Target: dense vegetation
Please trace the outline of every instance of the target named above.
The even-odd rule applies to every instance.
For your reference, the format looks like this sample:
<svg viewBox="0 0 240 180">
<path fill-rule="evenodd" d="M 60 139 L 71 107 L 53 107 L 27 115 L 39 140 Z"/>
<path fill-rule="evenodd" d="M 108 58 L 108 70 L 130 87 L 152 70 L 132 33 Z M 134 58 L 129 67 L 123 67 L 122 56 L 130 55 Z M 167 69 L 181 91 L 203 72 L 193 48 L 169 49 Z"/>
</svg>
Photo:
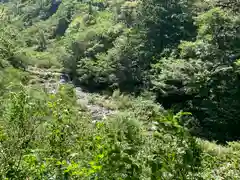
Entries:
<svg viewBox="0 0 240 180">
<path fill-rule="evenodd" d="M 227 179 L 231 180 L 240 179 L 240 144 L 237 142 L 240 138 L 240 80 L 240 2 L 235 0 L 174 0 L 170 1 L 160 0 L 20 0 L 0 0 L 0 98 L 1 102 L 0 107 L 0 179 L 32 179 L 55 179 L 59 180 L 82 179 L 116 179 L 167 180 L 174 179 L 184 180 Z M 75 86 L 80 86 L 92 93 L 92 102 L 118 112 L 100 121 L 94 121 L 86 106 L 78 103 L 79 96 L 75 93 Z M 60 85 L 56 94 L 51 94 L 41 85 L 47 82 L 56 83 L 54 75 L 38 75 L 37 71 L 68 73 L 74 85 Z"/>
</svg>

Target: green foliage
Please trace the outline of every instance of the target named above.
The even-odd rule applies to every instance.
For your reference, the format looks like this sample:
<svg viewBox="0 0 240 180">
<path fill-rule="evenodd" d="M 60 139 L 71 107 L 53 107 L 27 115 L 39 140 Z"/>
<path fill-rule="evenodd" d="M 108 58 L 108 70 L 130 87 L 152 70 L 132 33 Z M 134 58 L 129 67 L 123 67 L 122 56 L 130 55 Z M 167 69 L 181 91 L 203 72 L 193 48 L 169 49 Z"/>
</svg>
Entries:
<svg viewBox="0 0 240 180">
<path fill-rule="evenodd" d="M 62 180 L 79 179 L 164 179 L 168 180 L 173 179 L 239 179 L 239 142 L 226 142 L 239 139 L 239 103 L 240 27 L 239 1 L 225 0 L 175 0 L 171 1 L 149 0 L 84 0 L 34 0 L 14 1 L 0 1 L 0 102 L 0 179 L 58 179 Z M 93 95 L 92 102 L 112 110 L 116 113 L 94 124 L 87 107 L 79 106 L 76 101 L 79 97 L 75 94 L 73 85 L 60 85 L 57 94 L 46 94 L 39 84 L 54 86 L 61 71 L 69 74 L 74 84 L 84 85 L 88 90 L 113 92 L 111 97 Z M 201 140 L 197 141 L 192 135 L 218 141 L 229 145 L 223 146 Z M 50 73 L 54 68 L 58 73 Z"/>
<path fill-rule="evenodd" d="M 0 48 L 0 56 L 1 60 L 0 64 L 0 68 L 4 68 L 4 67 L 8 66 L 7 63 L 10 65 L 11 65 L 16 68 L 25 68 L 24 61 L 24 55 L 22 52 L 21 45 L 24 45 L 24 43 L 18 39 L 22 38 L 21 37 L 19 34 L 19 29 L 13 26 L 6 26 L 8 27 L 1 26 L 0 29 L 1 33 L 0 37 L 1 41 Z M 3 62 L 6 61 L 5 63 Z"/>
<path fill-rule="evenodd" d="M 214 8 L 195 17 L 198 28 L 198 33 L 196 41 L 183 41 L 179 44 L 178 51 L 174 53 L 168 58 L 163 58 L 153 66 L 153 74 L 151 77 L 153 88 L 157 93 L 159 97 L 165 107 L 177 106 L 175 110 L 184 109 L 193 113 L 197 120 L 196 134 L 209 138 L 217 139 L 222 142 L 229 140 L 238 139 L 239 135 L 235 129 L 238 124 L 238 106 L 239 102 L 237 100 L 239 96 L 238 88 L 238 69 L 235 64 L 239 51 L 239 28 L 238 15 L 227 12 L 219 8 Z"/>
<path fill-rule="evenodd" d="M 238 156 L 239 150 L 239 142 L 232 142 L 225 146 L 216 145 L 216 144 L 201 140 L 200 143 L 202 147 L 204 150 L 203 155 L 204 153 L 204 160 L 203 165 L 204 163 L 203 170 L 204 168 L 202 175 L 201 173 L 201 178 L 204 179 L 217 179 L 215 178 L 222 179 L 220 178 L 234 180 L 239 178 L 240 177 L 239 170 L 239 154 Z"/>
<path fill-rule="evenodd" d="M 10 68 L 5 68 L 4 70 L 0 71 L 0 95 L 3 96 L 9 92 L 11 90 L 15 90 L 13 89 L 19 90 L 19 83 L 21 83 L 25 85 L 28 83 L 29 79 L 28 73 L 20 71 L 14 68 L 8 67 Z"/>
<path fill-rule="evenodd" d="M 44 98 L 35 98 L 30 91 L 26 91 L 24 87 L 17 92 L 10 92 L 4 101 L 0 124 L 1 130 L 0 138 L 1 154 L 1 169 L 0 174 L 2 179 L 47 179 L 51 178 L 58 179 L 84 179 L 88 178 L 107 179 L 156 179 L 177 177 L 187 179 L 191 179 L 200 167 L 200 160 L 201 154 L 195 140 L 177 123 L 183 114 L 158 116 L 154 116 L 155 120 L 159 122 L 156 133 L 151 134 L 145 129 L 137 115 L 127 112 L 118 115 L 103 122 L 99 122 L 94 127 L 89 118 L 78 110 L 74 100 L 70 96 L 72 90 L 63 86 L 57 94 L 53 95 L 44 94 Z"/>
<path fill-rule="evenodd" d="M 171 47 L 176 44 L 181 40 L 192 38 L 195 33 L 195 27 L 193 26 L 193 22 L 192 1 L 183 0 L 179 1 L 170 1 L 170 2 L 151 0 L 145 1 L 140 1 L 139 6 L 140 6 L 140 10 L 139 14 L 140 18 L 140 25 L 145 32 L 146 36 L 147 45 L 152 52 L 154 56 L 161 53 L 162 50 L 167 47 Z"/>
<path fill-rule="evenodd" d="M 238 27 L 240 23 L 239 20 L 239 16 L 226 11 L 222 10 L 219 8 L 215 8 L 201 15 L 197 18 L 196 22 L 199 28 L 198 31 L 198 38 L 204 41 L 209 42 L 213 45 L 217 46 L 216 47 L 219 51 L 223 51 L 223 53 L 236 53 L 236 50 L 239 50 L 239 38 L 237 35 L 239 31 Z M 220 55 L 224 57 L 224 54 L 220 54 Z M 220 53 L 222 52 L 217 52 Z"/>
</svg>

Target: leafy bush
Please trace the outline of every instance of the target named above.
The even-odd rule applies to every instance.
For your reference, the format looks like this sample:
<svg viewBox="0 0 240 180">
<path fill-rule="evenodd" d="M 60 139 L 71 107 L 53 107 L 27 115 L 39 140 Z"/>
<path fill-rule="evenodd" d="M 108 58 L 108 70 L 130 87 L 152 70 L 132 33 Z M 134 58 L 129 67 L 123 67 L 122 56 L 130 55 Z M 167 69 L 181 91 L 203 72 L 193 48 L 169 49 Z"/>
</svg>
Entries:
<svg viewBox="0 0 240 180">
<path fill-rule="evenodd" d="M 192 112 L 197 121 L 198 127 L 195 128 L 195 134 L 203 136 L 206 138 L 218 140 L 222 142 L 239 139 L 239 135 L 235 129 L 239 124 L 238 115 L 238 101 L 239 93 L 236 87 L 238 87 L 238 69 L 235 63 L 237 59 L 238 46 L 235 41 L 239 41 L 238 32 L 237 28 L 239 23 L 237 19 L 238 16 L 218 8 L 214 8 L 200 15 L 196 19 L 196 23 L 198 27 L 197 41 L 183 41 L 180 43 L 178 53 L 174 53 L 168 58 L 162 58 L 157 63 L 152 66 L 152 74 L 151 79 L 153 88 L 156 92 L 158 96 L 158 100 L 163 104 L 166 109 L 175 106 L 176 111 L 183 110 Z M 230 54 L 233 54 L 235 58 L 231 58 Z M 228 108 L 230 104 L 231 109 Z"/>
<path fill-rule="evenodd" d="M 131 178 L 138 179 L 162 178 L 169 179 L 175 177 L 184 178 L 193 177 L 195 172 L 200 164 L 200 152 L 195 140 L 182 127 L 178 125 L 179 115 L 175 116 L 156 116 L 155 120 L 159 122 L 158 129 L 155 133 L 151 134 L 141 124 L 140 118 L 134 114 L 125 112 L 109 119 L 104 122 L 98 122 L 95 127 L 91 122 L 90 119 L 81 112 L 79 112 L 74 100 L 70 98 L 69 94 L 73 91 L 63 86 L 56 95 L 49 95 L 45 94 L 44 98 L 34 98 L 30 92 L 23 89 L 18 92 L 10 92 L 2 107 L 0 144 L 2 152 L 1 160 L 1 178 L 21 179 L 30 178 L 47 179 L 51 178 L 58 179 L 81 179 L 97 177 L 99 179 Z"/>
</svg>

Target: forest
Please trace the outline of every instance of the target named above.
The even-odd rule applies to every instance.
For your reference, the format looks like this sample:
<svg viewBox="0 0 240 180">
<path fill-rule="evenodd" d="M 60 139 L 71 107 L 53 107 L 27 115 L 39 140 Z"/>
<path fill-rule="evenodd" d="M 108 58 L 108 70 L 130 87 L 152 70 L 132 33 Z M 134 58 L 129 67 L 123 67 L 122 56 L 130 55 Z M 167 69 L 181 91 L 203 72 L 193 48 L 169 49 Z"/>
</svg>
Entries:
<svg viewBox="0 0 240 180">
<path fill-rule="evenodd" d="M 0 176 L 2 180 L 214 180 L 240 180 L 240 94 L 240 0 L 0 0 Z"/>
</svg>

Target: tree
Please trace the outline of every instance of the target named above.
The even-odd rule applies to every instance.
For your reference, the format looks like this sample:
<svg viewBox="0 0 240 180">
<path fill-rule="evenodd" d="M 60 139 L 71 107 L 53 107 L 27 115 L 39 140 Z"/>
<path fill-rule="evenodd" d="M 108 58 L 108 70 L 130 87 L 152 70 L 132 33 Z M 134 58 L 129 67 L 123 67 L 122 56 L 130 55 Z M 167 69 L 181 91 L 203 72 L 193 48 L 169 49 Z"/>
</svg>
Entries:
<svg viewBox="0 0 240 180">
<path fill-rule="evenodd" d="M 233 86 L 239 87 L 239 78 L 238 69 L 235 64 L 237 55 L 239 51 L 239 20 L 238 15 L 223 10 L 219 8 L 214 8 L 199 15 L 196 19 L 196 24 L 198 27 L 198 32 L 196 41 L 182 41 L 179 45 L 178 53 L 173 53 L 170 58 L 161 58 L 153 67 L 153 74 L 152 79 L 153 87 L 156 91 L 159 97 L 159 101 L 164 103 L 167 108 L 178 105 L 175 109 L 177 110 L 184 109 L 193 113 L 197 120 L 202 135 L 208 138 L 216 139 L 222 142 L 229 140 L 238 139 L 240 136 L 235 129 L 238 125 L 239 104 L 238 99 L 239 93 L 238 88 L 234 88 Z M 231 111 L 225 104 L 231 104 Z M 235 54 L 235 59 L 230 56 Z"/>
<path fill-rule="evenodd" d="M 161 1 L 155 0 L 147 0 L 145 1 L 140 1 L 139 4 L 138 15 L 139 21 L 138 25 L 143 32 L 146 36 L 147 41 L 146 45 L 153 54 L 152 55 L 154 56 L 161 53 L 163 49 L 167 47 L 171 48 L 173 46 L 178 44 L 180 40 L 185 40 L 193 38 L 195 34 L 195 27 L 193 24 L 193 13 L 191 8 L 193 1 L 183 0 L 179 1 L 179 0 L 170 1 L 160 0 Z"/>
</svg>

